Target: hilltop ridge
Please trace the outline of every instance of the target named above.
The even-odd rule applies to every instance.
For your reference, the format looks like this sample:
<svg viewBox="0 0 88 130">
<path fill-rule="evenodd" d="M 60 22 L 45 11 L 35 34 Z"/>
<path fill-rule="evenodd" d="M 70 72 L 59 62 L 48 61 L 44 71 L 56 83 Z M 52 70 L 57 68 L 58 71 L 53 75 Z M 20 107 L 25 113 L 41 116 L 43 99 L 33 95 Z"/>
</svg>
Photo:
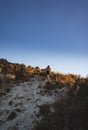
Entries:
<svg viewBox="0 0 88 130">
<path fill-rule="evenodd" d="M 5 59 L 0 59 L 0 76 L 4 77 L 5 76 L 8 74 L 10 74 L 14 75 L 14 79 L 18 79 L 16 80 L 21 79 L 19 80 L 23 79 L 26 80 L 31 76 L 36 74 L 43 75 L 43 76 L 50 73 L 51 71 L 51 69 L 49 65 L 44 69 L 40 69 L 38 66 L 34 67 L 30 66 L 27 66 L 22 63 L 23 64 L 16 63 L 12 63 L 8 61 Z"/>
<path fill-rule="evenodd" d="M 2 87 L 0 89 L 4 88 L 4 86 L 10 86 L 8 87 L 6 88 L 9 92 L 11 84 L 14 83 L 20 82 L 29 81 L 31 77 L 33 77 L 35 75 L 41 76 L 45 79 L 47 80 L 47 88 L 51 89 L 52 89 L 54 88 L 51 86 L 57 87 L 55 88 L 67 86 L 71 88 L 74 88 L 75 91 L 78 91 L 80 87 L 80 84 L 86 83 L 87 79 L 88 78 L 83 78 L 79 75 L 69 74 L 65 74 L 57 73 L 52 71 L 49 65 L 46 65 L 48 66 L 44 69 L 40 69 L 37 65 L 37 67 L 27 66 L 22 63 L 23 64 L 16 63 L 12 63 L 8 61 L 7 60 L 2 58 L 1 60 L 0 58 L 0 84 Z M 8 90 L 7 88 L 8 88 L 9 88 Z M 50 85 L 50 88 L 49 87 Z"/>
</svg>

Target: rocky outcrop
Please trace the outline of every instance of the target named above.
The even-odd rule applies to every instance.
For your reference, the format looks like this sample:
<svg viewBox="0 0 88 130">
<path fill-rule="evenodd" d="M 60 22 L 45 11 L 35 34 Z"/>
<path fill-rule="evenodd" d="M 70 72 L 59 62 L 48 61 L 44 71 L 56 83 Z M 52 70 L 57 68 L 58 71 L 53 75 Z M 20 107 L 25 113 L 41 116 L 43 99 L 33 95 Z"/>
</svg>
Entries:
<svg viewBox="0 0 88 130">
<path fill-rule="evenodd" d="M 6 59 L 0 59 L 0 77 L 11 79 L 22 80 L 27 80 L 31 77 L 30 76 L 37 74 L 41 75 L 45 75 L 45 76 L 51 73 L 51 69 L 50 66 L 48 66 L 44 69 L 41 69 L 38 67 L 25 66 L 24 64 L 20 64 L 8 62 Z"/>
</svg>

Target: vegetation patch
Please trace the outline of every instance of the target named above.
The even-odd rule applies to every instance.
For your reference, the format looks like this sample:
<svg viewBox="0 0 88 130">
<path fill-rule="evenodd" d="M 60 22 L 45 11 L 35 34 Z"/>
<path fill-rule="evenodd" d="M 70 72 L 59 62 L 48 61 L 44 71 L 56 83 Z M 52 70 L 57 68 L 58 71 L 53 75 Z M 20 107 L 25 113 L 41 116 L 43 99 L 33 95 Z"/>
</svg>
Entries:
<svg viewBox="0 0 88 130">
<path fill-rule="evenodd" d="M 47 111 L 51 109 L 46 109 L 50 107 L 47 105 L 48 106 L 43 106 L 43 104 L 40 108 L 40 113 L 42 113 L 43 117 L 41 120 L 36 122 L 35 129 L 33 130 L 46 130 L 44 129 L 49 130 L 87 130 L 88 128 L 88 80 L 85 80 L 85 82 L 82 82 L 80 87 L 77 91 L 76 93 L 73 93 L 77 90 L 69 91 L 72 93 L 68 95 L 68 98 L 58 101 L 60 100 L 57 100 L 54 104 L 54 106 L 53 104 L 55 110 L 54 113 L 49 114 L 49 111 Z M 79 84 L 81 81 L 80 79 L 80 81 Z"/>
</svg>

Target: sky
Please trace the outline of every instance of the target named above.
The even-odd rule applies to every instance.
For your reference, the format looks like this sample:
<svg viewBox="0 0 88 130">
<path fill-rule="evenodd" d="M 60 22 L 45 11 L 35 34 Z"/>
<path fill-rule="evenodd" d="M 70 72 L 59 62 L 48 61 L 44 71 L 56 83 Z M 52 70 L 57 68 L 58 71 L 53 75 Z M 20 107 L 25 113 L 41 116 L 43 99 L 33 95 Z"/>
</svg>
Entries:
<svg viewBox="0 0 88 130">
<path fill-rule="evenodd" d="M 23 63 L 27 65 L 35 66 L 39 66 L 40 68 L 44 68 L 48 65 L 50 65 L 52 70 L 57 72 L 66 73 L 79 74 L 82 76 L 86 76 L 88 73 L 88 1 L 86 0 L 0 0 L 0 58 L 4 58 L 10 61 L 11 62 L 19 63 Z"/>
</svg>

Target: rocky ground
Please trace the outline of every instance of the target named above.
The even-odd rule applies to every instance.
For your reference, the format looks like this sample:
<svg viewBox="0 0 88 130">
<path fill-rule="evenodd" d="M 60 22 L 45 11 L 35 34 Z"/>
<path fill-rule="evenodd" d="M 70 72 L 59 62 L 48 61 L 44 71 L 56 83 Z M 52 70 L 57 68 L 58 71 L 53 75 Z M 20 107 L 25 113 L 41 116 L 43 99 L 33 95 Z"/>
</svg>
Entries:
<svg viewBox="0 0 88 130">
<path fill-rule="evenodd" d="M 52 105 L 57 99 L 58 98 L 60 99 L 66 96 L 68 90 L 65 86 L 65 88 L 57 89 L 57 91 L 52 90 L 51 93 L 43 93 L 44 91 L 44 86 L 45 86 L 47 81 L 41 76 L 35 75 L 35 76 L 29 79 L 29 81 L 17 84 L 13 84 L 13 85 L 10 92 L 5 95 L 1 96 L 0 99 L 0 130 L 32 130 L 35 124 L 36 119 L 37 120 L 41 120 L 41 118 L 37 116 L 37 115 L 39 111 L 39 106 L 43 105 L 44 104 L 51 104 L 51 107 L 50 110 L 52 114 L 54 111 L 54 107 L 53 109 Z"/>
</svg>

